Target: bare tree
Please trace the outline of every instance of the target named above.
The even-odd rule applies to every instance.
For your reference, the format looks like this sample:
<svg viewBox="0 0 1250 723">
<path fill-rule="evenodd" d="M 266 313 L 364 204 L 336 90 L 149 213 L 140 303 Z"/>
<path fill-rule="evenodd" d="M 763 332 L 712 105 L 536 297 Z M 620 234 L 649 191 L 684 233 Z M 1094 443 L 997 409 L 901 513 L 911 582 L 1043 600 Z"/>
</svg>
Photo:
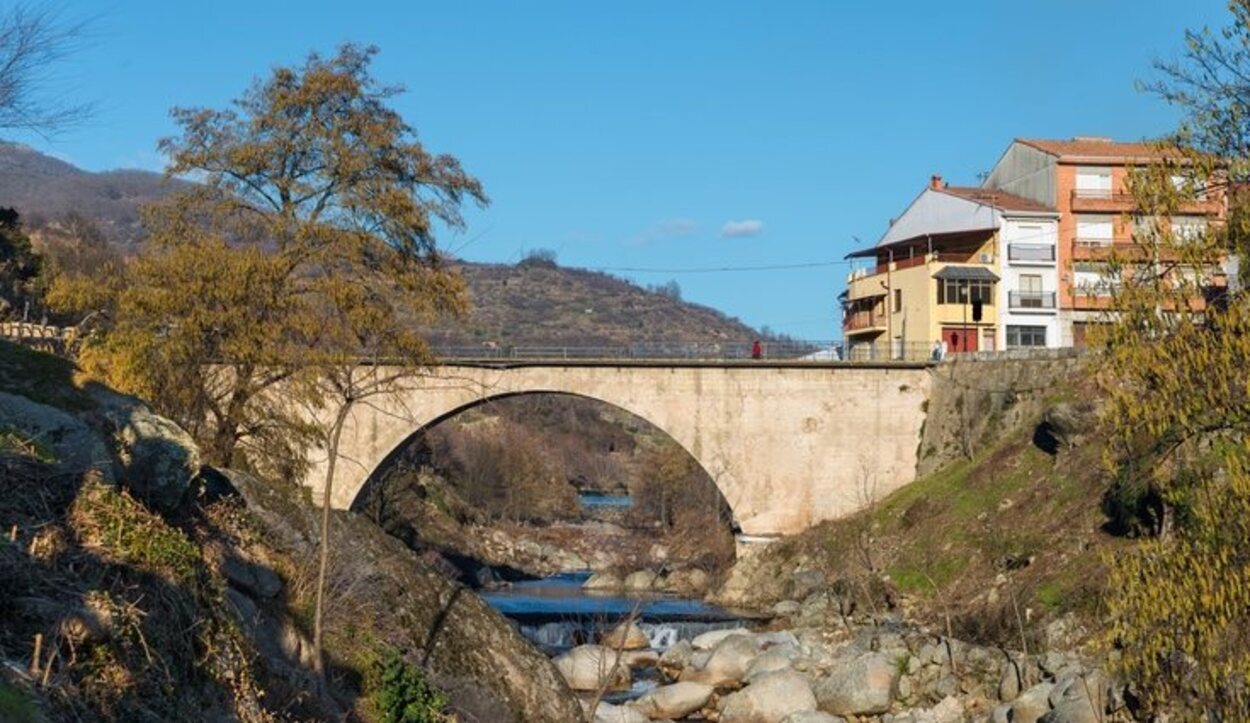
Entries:
<svg viewBox="0 0 1250 723">
<path fill-rule="evenodd" d="M 19 3 L 0 13 L 0 129 L 29 131 L 46 136 L 83 121 L 93 110 L 92 104 L 65 101 L 56 87 L 59 81 L 54 71 L 60 62 L 80 50 L 84 41 L 87 22 L 67 20 L 53 6 Z"/>
</svg>

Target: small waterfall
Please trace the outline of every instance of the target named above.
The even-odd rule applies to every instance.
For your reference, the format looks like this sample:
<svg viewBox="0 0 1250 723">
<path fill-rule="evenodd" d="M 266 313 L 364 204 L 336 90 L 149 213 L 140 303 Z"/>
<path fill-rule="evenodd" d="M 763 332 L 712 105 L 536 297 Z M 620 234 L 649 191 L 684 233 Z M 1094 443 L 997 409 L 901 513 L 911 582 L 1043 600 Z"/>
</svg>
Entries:
<svg viewBox="0 0 1250 723">
<path fill-rule="evenodd" d="M 523 625 L 519 627 L 524 636 L 538 646 L 551 650 L 563 650 L 582 644 L 594 642 L 608 629 L 598 622 L 560 621 L 536 625 Z M 662 652 L 682 640 L 690 640 L 705 632 L 740 627 L 745 625 L 740 621 L 700 622 L 644 622 L 638 624 L 647 637 L 651 648 Z"/>
</svg>

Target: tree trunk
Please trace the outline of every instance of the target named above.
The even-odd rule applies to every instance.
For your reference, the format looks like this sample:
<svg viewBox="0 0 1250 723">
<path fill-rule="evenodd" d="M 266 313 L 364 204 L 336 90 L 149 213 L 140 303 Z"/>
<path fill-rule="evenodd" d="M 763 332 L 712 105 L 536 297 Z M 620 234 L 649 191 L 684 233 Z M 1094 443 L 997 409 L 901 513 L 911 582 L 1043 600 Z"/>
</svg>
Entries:
<svg viewBox="0 0 1250 723">
<path fill-rule="evenodd" d="M 322 514 L 319 545 L 320 560 L 316 591 L 314 625 L 314 671 L 320 684 L 324 687 L 325 675 L 324 655 L 323 651 L 324 605 L 325 590 L 328 568 L 329 540 L 331 512 L 332 486 L 341 432 L 353 402 L 344 401 L 337 414 L 331 430 L 327 452 L 327 469 L 322 500 Z"/>
</svg>

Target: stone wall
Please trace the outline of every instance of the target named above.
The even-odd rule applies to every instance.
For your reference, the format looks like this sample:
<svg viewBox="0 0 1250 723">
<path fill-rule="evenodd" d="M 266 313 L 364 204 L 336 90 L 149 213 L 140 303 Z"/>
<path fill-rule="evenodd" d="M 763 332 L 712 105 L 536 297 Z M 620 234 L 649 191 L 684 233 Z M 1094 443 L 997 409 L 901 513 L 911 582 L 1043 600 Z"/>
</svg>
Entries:
<svg viewBox="0 0 1250 723">
<path fill-rule="evenodd" d="M 1079 377 L 1086 356 L 1075 349 L 1049 349 L 1017 354 L 979 354 L 957 355 L 930 370 L 932 379 L 925 423 L 918 452 L 917 477 L 922 477 L 960 459 L 969 458 L 982 448 L 992 445 L 1020 425 L 1034 423 L 1050 405 L 1063 400 L 1064 384 Z"/>
</svg>

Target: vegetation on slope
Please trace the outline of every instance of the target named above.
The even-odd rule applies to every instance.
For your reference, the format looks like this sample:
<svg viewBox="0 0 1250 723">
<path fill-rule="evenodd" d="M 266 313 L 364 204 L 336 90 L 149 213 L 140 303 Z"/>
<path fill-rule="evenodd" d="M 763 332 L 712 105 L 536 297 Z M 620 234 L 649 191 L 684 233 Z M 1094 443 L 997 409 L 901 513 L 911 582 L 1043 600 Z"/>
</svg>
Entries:
<svg viewBox="0 0 1250 723">
<path fill-rule="evenodd" d="M 1042 642 L 1046 624 L 1071 612 L 1090 623 L 1100 608 L 1106 574 L 1104 554 L 1124 543 L 1104 530 L 1106 516 L 1100 511 L 1107 480 L 1101 465 L 1102 446 L 1097 438 L 1049 452 L 1034 443 L 1040 416 L 974 456 L 951 464 L 893 493 L 851 518 L 826 523 L 769 547 L 740 582 L 762 603 L 785 598 L 788 573 L 798 569 L 822 570 L 848 604 L 874 609 L 904 608 L 942 629 L 949 623 L 955 636 L 978 643 L 1008 645 L 1018 649 L 1023 635 L 1035 651 Z"/>
</svg>

